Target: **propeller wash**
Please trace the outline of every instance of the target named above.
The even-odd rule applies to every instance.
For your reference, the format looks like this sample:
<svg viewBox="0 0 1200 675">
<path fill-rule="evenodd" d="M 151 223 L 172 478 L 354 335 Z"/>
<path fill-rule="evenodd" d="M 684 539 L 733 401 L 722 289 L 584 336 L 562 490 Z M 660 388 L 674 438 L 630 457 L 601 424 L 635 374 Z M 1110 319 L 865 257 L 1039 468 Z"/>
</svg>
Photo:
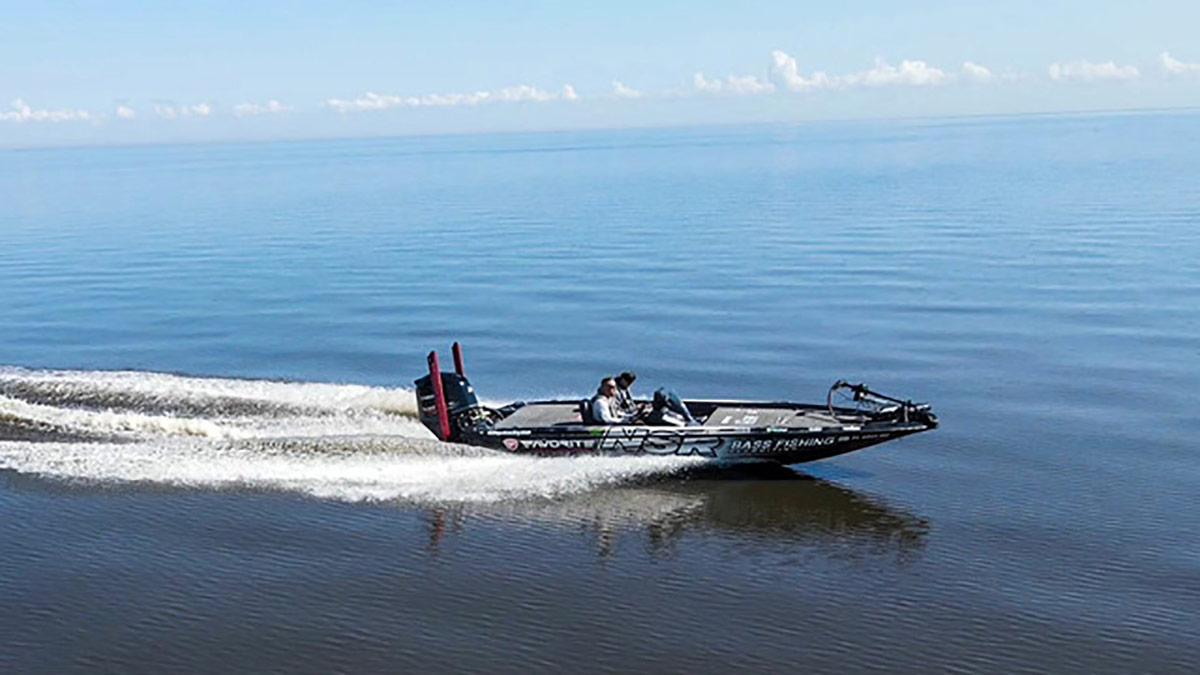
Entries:
<svg viewBox="0 0 1200 675">
<path fill-rule="evenodd" d="M 201 489 L 260 489 L 293 491 L 321 498 L 349 501 L 479 502 L 552 497 L 668 474 L 702 460 L 694 458 L 618 457 L 540 458 L 440 442 L 418 421 L 414 392 L 408 389 L 317 383 L 192 377 L 163 373 L 124 371 L 35 370 L 0 366 L 0 469 L 83 483 L 148 483 Z"/>
</svg>

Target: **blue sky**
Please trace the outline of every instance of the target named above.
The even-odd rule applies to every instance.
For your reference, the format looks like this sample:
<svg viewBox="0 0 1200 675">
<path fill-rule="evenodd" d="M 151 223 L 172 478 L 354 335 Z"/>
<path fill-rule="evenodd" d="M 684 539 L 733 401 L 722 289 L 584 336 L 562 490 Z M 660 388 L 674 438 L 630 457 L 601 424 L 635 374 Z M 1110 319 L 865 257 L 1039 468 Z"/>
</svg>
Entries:
<svg viewBox="0 0 1200 675">
<path fill-rule="evenodd" d="M 847 2 L 628 2 L 582 3 L 525 1 L 408 3 L 344 0 L 340 2 L 226 1 L 1 2 L 0 8 L 0 145 L 252 139 L 923 116 L 1200 106 L 1200 2 L 1179 0 L 1109 3 L 1066 0 Z"/>
</svg>

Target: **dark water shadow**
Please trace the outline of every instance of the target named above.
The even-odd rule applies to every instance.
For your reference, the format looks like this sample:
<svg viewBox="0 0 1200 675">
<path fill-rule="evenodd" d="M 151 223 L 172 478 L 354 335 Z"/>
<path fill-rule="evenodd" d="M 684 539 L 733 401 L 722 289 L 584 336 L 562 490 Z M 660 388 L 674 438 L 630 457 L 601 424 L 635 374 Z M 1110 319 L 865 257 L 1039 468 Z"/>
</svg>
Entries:
<svg viewBox="0 0 1200 675">
<path fill-rule="evenodd" d="M 593 538 L 597 557 L 611 556 L 619 537 L 640 537 L 647 553 L 670 557 L 681 540 L 694 533 L 764 547 L 801 548 L 837 558 L 892 557 L 903 563 L 920 556 L 931 527 L 929 520 L 868 494 L 779 465 L 764 464 L 732 467 L 709 465 L 643 483 L 609 487 L 557 498 L 483 504 L 447 505 L 426 509 L 431 551 L 438 551 L 446 534 L 470 528 L 472 520 L 501 518 L 532 526 L 567 526 L 589 534 Z"/>
<path fill-rule="evenodd" d="M 438 556 L 447 538 L 498 525 L 553 532 L 559 530 L 584 534 L 599 559 L 611 557 L 618 548 L 635 548 L 655 557 L 672 557 L 685 539 L 698 534 L 701 538 L 768 549 L 806 551 L 838 559 L 891 558 L 903 563 L 920 557 L 931 525 L 928 520 L 875 496 L 776 464 L 734 466 L 705 465 L 632 483 L 604 486 L 554 497 L 475 503 L 416 504 L 409 502 L 377 502 L 369 505 L 326 503 L 333 511 L 372 509 L 377 514 L 396 509 L 417 513 L 426 523 L 425 549 Z M 211 495 L 213 499 L 263 498 L 286 499 L 279 509 L 293 509 L 313 499 L 286 490 L 245 488 L 212 489 L 147 482 L 111 482 L 54 478 L 0 469 L 0 491 L 66 498 L 121 494 Z"/>
</svg>

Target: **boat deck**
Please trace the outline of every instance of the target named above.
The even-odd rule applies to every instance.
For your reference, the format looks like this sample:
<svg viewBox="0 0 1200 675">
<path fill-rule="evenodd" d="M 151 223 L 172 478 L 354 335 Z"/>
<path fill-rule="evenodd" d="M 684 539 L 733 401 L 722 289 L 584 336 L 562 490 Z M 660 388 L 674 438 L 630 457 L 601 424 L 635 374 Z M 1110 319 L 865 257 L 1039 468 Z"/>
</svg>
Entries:
<svg viewBox="0 0 1200 675">
<path fill-rule="evenodd" d="M 720 405 L 702 421 L 704 426 L 721 427 L 775 427 L 811 429 L 845 425 L 845 421 L 839 420 L 824 411 L 798 408 L 757 408 L 749 406 L 738 406 Z M 548 403 L 533 403 L 523 406 L 495 425 L 495 430 L 583 425 L 578 402 L 552 402 Z"/>
<path fill-rule="evenodd" d="M 807 409 L 765 408 L 722 406 L 712 412 L 704 422 L 705 426 L 722 427 L 773 427 L 796 428 L 820 428 L 830 426 L 840 426 L 846 423 L 824 412 Z"/>
<path fill-rule="evenodd" d="M 565 403 L 534 403 L 523 406 L 495 425 L 494 429 L 535 428 L 568 425 L 582 425 L 582 419 L 579 410 L 579 403 L 563 402 Z"/>
</svg>

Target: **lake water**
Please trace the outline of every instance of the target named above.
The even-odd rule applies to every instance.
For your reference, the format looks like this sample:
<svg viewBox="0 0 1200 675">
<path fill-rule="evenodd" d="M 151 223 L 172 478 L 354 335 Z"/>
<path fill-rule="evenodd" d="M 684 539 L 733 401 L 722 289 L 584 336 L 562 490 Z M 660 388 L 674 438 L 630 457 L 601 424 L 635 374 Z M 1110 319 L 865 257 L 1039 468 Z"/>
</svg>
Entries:
<svg viewBox="0 0 1200 675">
<path fill-rule="evenodd" d="M 0 670 L 7 672 L 707 672 L 752 671 L 1195 672 L 1200 666 L 1200 138 L 1200 113 L 1162 113 L 212 145 L 0 151 L 0 481 Z M 665 384 L 691 397 L 820 399 L 838 377 L 934 404 L 941 429 L 799 469 L 797 477 L 746 475 L 683 459 L 522 457 L 437 443 L 412 417 L 411 381 L 422 373 L 426 350 L 464 342 L 468 375 L 486 400 L 590 394 L 601 376 L 633 367 L 641 393 Z"/>
</svg>

